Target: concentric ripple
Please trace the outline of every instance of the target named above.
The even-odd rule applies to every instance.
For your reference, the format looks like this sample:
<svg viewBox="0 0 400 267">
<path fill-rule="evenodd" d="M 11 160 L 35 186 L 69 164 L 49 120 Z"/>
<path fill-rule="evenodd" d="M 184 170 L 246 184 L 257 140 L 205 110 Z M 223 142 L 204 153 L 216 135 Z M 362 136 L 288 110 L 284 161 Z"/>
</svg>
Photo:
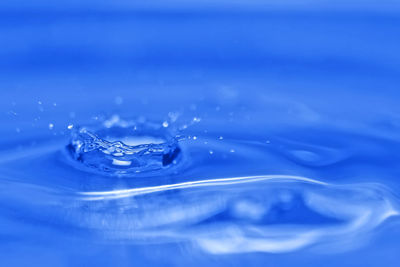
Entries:
<svg viewBox="0 0 400 267">
<path fill-rule="evenodd" d="M 180 156 L 181 152 L 178 142 L 177 137 L 161 124 L 144 121 L 124 121 L 115 116 L 96 127 L 81 127 L 73 131 L 71 140 L 67 148 L 74 160 L 95 171 L 116 175 L 136 175 L 140 173 L 158 170 L 171 167 L 176 164 Z"/>
</svg>

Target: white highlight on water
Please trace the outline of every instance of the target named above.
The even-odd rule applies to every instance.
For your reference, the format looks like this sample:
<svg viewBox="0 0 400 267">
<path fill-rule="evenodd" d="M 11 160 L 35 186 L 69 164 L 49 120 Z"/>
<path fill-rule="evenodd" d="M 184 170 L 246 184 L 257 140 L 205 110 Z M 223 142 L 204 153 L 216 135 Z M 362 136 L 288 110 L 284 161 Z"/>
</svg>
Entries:
<svg viewBox="0 0 400 267">
<path fill-rule="evenodd" d="M 118 198 L 151 193 L 160 191 L 180 189 L 185 189 L 194 187 L 215 186 L 231 185 L 234 184 L 255 182 L 259 181 L 276 180 L 282 181 L 285 180 L 289 180 L 305 182 L 323 185 L 328 185 L 328 183 L 299 176 L 275 175 L 266 175 L 262 176 L 248 176 L 229 178 L 219 178 L 213 179 L 192 181 L 174 184 L 138 188 L 118 190 L 98 192 L 81 192 L 80 194 L 84 196 L 100 196 L 100 198 L 91 198 L 86 200 L 96 200 L 108 198 Z"/>
<path fill-rule="evenodd" d="M 298 176 L 274 175 L 262 175 L 189 181 L 180 183 L 136 188 L 105 191 L 79 193 L 83 201 L 94 201 L 98 203 L 121 203 L 125 206 L 131 200 L 143 207 L 137 213 L 115 218 L 107 222 L 118 227 L 118 232 L 112 231 L 112 237 L 134 240 L 143 238 L 173 240 L 188 240 L 205 251 L 214 254 L 254 252 L 283 253 L 311 247 L 315 249 L 334 251 L 340 249 L 345 249 L 364 244 L 367 237 L 388 218 L 399 215 L 399 200 L 394 198 L 387 189 L 377 184 L 365 184 L 335 185 L 312 179 Z M 300 195 L 307 209 L 324 217 L 339 220 L 328 224 L 319 223 L 311 224 L 287 224 L 283 223 L 263 224 L 262 218 L 268 214 L 273 205 L 288 205 L 296 195 Z M 226 212 L 227 208 L 231 217 L 229 220 L 215 221 L 202 225 L 202 221 L 221 212 Z M 179 189 L 179 194 L 175 195 L 167 192 Z M 97 214 L 93 222 L 99 219 Z M 151 199 L 150 204 L 145 200 Z"/>
</svg>

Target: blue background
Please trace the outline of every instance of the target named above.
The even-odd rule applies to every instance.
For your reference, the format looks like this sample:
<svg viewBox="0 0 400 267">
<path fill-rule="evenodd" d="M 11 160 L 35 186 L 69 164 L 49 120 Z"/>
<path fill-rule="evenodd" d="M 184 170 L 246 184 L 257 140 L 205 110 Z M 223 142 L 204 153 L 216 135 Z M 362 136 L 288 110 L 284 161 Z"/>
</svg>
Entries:
<svg viewBox="0 0 400 267">
<path fill-rule="evenodd" d="M 396 191 L 400 188 L 397 152 L 400 128 L 400 4 L 396 1 L 160 1 L 137 3 L 130 1 L 20 1 L 0 2 L 0 127 L 2 159 L 7 158 L 9 151 L 53 138 L 67 142 L 67 124 L 82 124 L 92 121 L 93 117 L 117 114 L 123 117 L 143 116 L 160 121 L 167 119 L 170 111 L 179 111 L 183 118 L 201 117 L 210 135 L 256 140 L 277 135 L 308 143 L 337 147 L 355 145 L 360 156 L 349 165 L 337 165 L 321 169 L 317 163 L 300 170 L 280 162 L 273 166 L 260 165 L 255 156 L 249 156 L 251 162 L 232 169 L 207 163 L 204 172 L 212 176 L 265 174 L 269 172 L 308 175 L 340 183 L 359 182 L 382 182 Z M 337 255 L 282 254 L 276 255 L 258 253 L 220 256 L 189 255 L 177 260 L 173 255 L 179 248 L 171 246 L 137 248 L 132 253 L 124 246 L 103 247 L 99 245 L 67 243 L 66 247 L 55 242 L 57 235 L 45 229 L 36 249 L 36 241 L 3 243 L 4 252 L 0 255 L 7 266 L 27 264 L 57 266 L 101 265 L 116 266 L 148 264 L 161 265 L 169 258 L 167 265 L 196 264 L 238 266 L 245 264 L 269 266 L 396 266 L 399 259 L 398 253 L 399 231 L 392 227 L 374 245 L 363 250 Z M 54 251 L 45 245 L 47 237 L 55 245 Z M 54 124 L 54 130 L 49 130 L 49 123 Z M 368 136 L 364 141 L 358 135 Z"/>
</svg>

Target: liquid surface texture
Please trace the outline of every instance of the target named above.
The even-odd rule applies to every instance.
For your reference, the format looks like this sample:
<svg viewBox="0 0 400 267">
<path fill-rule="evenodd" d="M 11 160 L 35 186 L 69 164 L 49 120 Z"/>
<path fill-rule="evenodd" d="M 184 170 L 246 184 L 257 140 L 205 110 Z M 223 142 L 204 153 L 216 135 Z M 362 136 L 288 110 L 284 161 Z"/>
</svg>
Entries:
<svg viewBox="0 0 400 267">
<path fill-rule="evenodd" d="M 0 234 L 0 266 L 257 266 L 270 267 L 346 266 L 399 266 L 400 216 L 400 126 L 399 85 L 400 9 L 394 1 L 326 1 L 269 1 L 268 5 L 262 1 L 178 1 L 139 3 L 128 1 L 28 1 L 21 0 L 0 2 Z"/>
</svg>

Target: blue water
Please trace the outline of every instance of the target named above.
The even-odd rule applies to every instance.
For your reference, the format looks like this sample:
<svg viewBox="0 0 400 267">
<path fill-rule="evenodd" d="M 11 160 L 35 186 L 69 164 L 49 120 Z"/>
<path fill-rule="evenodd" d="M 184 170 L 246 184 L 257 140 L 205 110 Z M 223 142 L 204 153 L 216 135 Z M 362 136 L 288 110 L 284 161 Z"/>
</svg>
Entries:
<svg viewBox="0 0 400 267">
<path fill-rule="evenodd" d="M 152 2 L 147 4 L 70 1 L 66 3 L 41 0 L 34 4 L 21 0 L 0 4 L 0 266 L 366 266 L 399 266 L 400 176 L 400 123 L 399 93 L 400 75 L 400 9 L 396 2 L 385 1 L 318 3 L 307 4 L 289 1 L 265 5 L 257 1 L 229 3 L 222 1 L 212 3 Z"/>
</svg>

